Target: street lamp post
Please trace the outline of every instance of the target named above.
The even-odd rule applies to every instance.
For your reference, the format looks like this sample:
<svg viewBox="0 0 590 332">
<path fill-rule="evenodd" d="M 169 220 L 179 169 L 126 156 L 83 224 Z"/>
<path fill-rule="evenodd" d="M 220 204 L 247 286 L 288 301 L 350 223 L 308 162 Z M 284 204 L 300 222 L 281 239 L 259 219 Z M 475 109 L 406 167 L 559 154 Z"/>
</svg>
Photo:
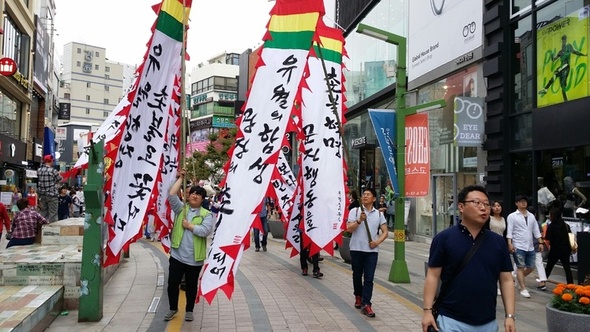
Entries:
<svg viewBox="0 0 590 332">
<path fill-rule="evenodd" d="M 430 109 L 443 107 L 447 105 L 444 100 L 440 100 L 411 107 L 406 107 L 405 97 L 407 76 L 406 65 L 406 38 L 383 30 L 360 23 L 356 32 L 367 35 L 397 46 L 397 62 L 395 98 L 396 104 L 396 136 L 397 154 L 396 167 L 398 178 L 398 186 L 399 192 L 395 204 L 394 243 L 394 259 L 391 266 L 388 280 L 397 283 L 410 283 L 409 273 L 405 256 L 405 229 L 404 224 L 405 206 L 405 130 L 406 116 Z"/>
</svg>

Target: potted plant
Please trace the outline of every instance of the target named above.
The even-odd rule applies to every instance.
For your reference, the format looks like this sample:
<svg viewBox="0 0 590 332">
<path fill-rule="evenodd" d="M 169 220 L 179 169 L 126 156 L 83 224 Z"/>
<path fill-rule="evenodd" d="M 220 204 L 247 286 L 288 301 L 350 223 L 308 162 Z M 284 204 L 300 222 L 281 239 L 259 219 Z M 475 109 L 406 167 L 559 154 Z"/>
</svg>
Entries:
<svg viewBox="0 0 590 332">
<path fill-rule="evenodd" d="M 338 247 L 341 258 L 347 263 L 351 263 L 350 247 L 350 241 L 351 233 L 343 230 L 342 235 L 342 244 Z"/>
<path fill-rule="evenodd" d="M 553 291 L 553 297 L 550 303 L 547 304 L 546 309 L 547 328 L 549 332 L 556 331 L 563 332 L 578 331 L 585 330 L 590 324 L 590 285 L 558 284 Z"/>
</svg>

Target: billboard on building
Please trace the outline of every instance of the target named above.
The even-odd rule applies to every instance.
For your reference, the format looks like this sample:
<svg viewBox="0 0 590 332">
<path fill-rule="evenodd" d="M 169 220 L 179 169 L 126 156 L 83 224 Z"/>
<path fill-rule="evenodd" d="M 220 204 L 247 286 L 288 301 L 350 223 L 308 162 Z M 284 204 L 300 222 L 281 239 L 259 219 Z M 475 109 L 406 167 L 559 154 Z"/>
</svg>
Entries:
<svg viewBox="0 0 590 332">
<path fill-rule="evenodd" d="M 408 56 L 409 60 L 408 75 L 410 81 L 427 73 L 481 46 L 483 41 L 483 1 L 465 0 L 457 0 L 449 1 L 435 0 L 429 1 L 417 0 L 409 2 L 409 27 Z"/>
<path fill-rule="evenodd" d="M 537 31 L 537 85 L 538 89 L 537 98 L 537 106 L 542 107 L 567 101 L 582 98 L 590 95 L 590 89 L 588 67 L 588 53 L 590 48 L 588 43 L 589 33 L 588 19 L 590 6 L 586 6 L 571 14 L 548 24 Z"/>
</svg>

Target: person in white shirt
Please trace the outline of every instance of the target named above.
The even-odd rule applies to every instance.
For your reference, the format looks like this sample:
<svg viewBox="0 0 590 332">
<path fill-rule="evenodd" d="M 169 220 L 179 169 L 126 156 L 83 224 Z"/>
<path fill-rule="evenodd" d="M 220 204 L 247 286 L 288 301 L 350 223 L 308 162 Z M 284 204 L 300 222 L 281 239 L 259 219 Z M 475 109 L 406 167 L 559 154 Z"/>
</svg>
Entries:
<svg viewBox="0 0 590 332">
<path fill-rule="evenodd" d="M 509 250 L 513 255 L 514 260 L 517 267 L 517 280 L 520 287 L 520 295 L 526 298 L 530 298 L 530 294 L 526 288 L 525 277 L 531 273 L 535 269 L 536 252 L 535 254 L 534 242 L 536 238 L 539 244 L 539 251 L 544 251 L 544 241 L 541 235 L 535 216 L 527 211 L 528 201 L 524 195 L 518 195 L 515 199 L 515 203 L 517 210 L 509 215 L 507 219 L 507 238 Z"/>
<path fill-rule="evenodd" d="M 539 217 L 539 222 L 542 223 L 544 222 L 548 213 L 550 205 L 556 200 L 554 195 L 544 184 L 544 177 L 538 177 L 538 187 L 540 188 L 537 193 L 537 201 L 539 205 L 538 213 Z"/>
</svg>

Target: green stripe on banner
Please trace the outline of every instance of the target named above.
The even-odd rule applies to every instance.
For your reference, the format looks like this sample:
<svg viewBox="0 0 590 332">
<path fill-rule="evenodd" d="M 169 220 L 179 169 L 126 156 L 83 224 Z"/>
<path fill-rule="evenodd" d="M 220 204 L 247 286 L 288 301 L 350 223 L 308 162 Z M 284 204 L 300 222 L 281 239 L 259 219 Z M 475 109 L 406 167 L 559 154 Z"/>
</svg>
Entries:
<svg viewBox="0 0 590 332">
<path fill-rule="evenodd" d="M 338 52 L 332 50 L 324 49 L 326 48 L 321 48 L 321 54 L 318 50 L 318 46 L 314 44 L 314 49 L 318 58 L 322 58 L 323 60 L 333 62 L 339 64 L 343 63 L 342 62 L 342 54 Z"/>
<path fill-rule="evenodd" d="M 157 26 L 156 24 L 156 29 L 160 31 L 169 37 L 177 41 L 182 42 L 183 36 L 183 27 L 182 23 L 178 21 L 172 16 L 165 12 L 161 11 L 158 17 Z"/>
<path fill-rule="evenodd" d="M 264 44 L 264 48 L 287 49 L 294 49 L 309 50 L 311 46 L 313 36 L 315 32 L 313 31 L 289 32 L 275 32 L 269 31 L 273 39 L 267 40 Z"/>
</svg>

